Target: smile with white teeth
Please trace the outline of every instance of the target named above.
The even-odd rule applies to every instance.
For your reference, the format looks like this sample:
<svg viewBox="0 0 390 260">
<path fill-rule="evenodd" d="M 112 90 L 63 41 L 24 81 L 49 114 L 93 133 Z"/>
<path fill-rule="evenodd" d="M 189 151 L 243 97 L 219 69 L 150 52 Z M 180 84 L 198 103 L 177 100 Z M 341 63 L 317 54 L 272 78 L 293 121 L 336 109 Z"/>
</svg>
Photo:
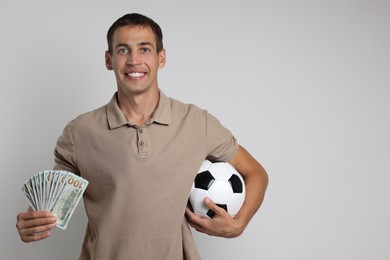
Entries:
<svg viewBox="0 0 390 260">
<path fill-rule="evenodd" d="M 129 72 L 131 73 L 126 73 L 127 76 L 132 77 L 143 77 L 141 76 L 145 75 L 145 73 L 137 72 Z"/>
</svg>

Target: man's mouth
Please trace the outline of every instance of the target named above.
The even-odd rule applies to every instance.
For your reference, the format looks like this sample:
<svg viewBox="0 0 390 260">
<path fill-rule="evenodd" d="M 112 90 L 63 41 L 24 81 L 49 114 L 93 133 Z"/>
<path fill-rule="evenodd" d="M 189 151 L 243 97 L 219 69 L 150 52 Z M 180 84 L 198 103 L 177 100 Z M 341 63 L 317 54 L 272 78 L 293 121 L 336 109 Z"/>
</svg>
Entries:
<svg viewBox="0 0 390 260">
<path fill-rule="evenodd" d="M 128 73 L 125 73 L 126 76 L 134 78 L 138 78 L 143 76 L 147 73 L 143 72 L 132 72 Z"/>
</svg>

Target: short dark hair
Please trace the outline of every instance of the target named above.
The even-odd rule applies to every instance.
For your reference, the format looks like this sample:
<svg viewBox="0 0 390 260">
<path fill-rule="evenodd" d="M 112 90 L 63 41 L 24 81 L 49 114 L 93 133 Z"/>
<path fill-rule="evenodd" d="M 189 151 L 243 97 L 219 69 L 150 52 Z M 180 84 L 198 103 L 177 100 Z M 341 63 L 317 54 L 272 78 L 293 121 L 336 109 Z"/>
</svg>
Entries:
<svg viewBox="0 0 390 260">
<path fill-rule="evenodd" d="M 113 52 L 113 45 L 112 47 L 113 40 L 113 36 L 115 32 L 119 27 L 128 26 L 133 26 L 150 27 L 152 30 L 155 36 L 157 52 L 159 53 L 163 48 L 163 36 L 162 31 L 159 25 L 150 18 L 144 15 L 136 13 L 125 14 L 125 15 L 121 17 L 112 24 L 107 33 L 108 52 L 112 54 Z"/>
</svg>

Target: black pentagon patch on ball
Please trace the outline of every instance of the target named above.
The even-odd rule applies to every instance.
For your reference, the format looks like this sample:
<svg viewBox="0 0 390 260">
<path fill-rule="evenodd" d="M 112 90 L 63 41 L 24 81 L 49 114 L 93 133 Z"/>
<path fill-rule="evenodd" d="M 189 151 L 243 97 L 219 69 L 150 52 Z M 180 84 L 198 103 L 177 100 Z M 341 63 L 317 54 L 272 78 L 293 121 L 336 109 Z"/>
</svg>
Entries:
<svg viewBox="0 0 390 260">
<path fill-rule="evenodd" d="M 207 213 L 206 214 L 211 218 L 213 218 L 215 216 L 215 212 L 209 209 Z M 225 204 L 215 204 L 218 206 L 221 208 L 223 208 L 227 213 L 227 205 Z"/>
<path fill-rule="evenodd" d="M 229 182 L 231 184 L 233 191 L 233 193 L 242 193 L 243 191 L 243 185 L 241 179 L 236 175 L 234 174 L 230 177 Z"/>
<path fill-rule="evenodd" d="M 202 189 L 204 190 L 208 190 L 211 185 L 215 180 L 214 178 L 209 171 L 203 171 L 205 172 L 198 173 L 194 181 L 195 187 L 196 188 Z"/>
</svg>

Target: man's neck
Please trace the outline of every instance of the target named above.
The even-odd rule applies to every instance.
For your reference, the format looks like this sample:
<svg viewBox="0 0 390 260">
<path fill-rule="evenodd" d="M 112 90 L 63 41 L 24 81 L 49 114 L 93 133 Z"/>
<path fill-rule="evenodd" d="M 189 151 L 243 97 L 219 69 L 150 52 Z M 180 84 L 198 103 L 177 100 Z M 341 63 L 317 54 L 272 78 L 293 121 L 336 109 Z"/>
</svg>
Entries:
<svg viewBox="0 0 390 260">
<path fill-rule="evenodd" d="M 159 100 L 159 92 L 158 87 L 148 92 L 139 94 L 126 95 L 123 93 L 118 91 L 118 105 L 121 110 L 129 122 L 132 124 L 140 126 L 144 125 L 152 116 L 158 104 Z"/>
</svg>

